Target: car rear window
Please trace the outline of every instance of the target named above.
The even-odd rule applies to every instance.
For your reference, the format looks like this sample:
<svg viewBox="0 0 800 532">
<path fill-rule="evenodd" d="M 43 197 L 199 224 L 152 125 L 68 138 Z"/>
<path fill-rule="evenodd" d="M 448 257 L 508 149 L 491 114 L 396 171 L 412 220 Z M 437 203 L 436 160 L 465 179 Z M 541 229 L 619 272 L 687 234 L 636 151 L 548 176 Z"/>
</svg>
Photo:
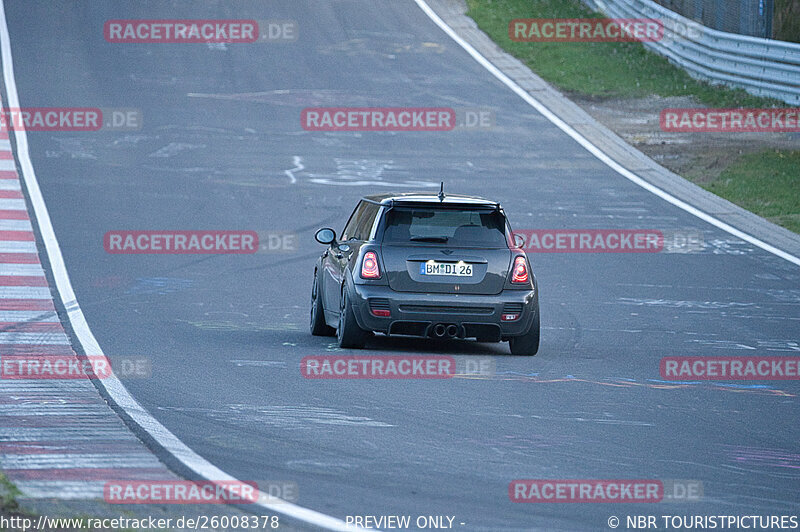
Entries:
<svg viewBox="0 0 800 532">
<path fill-rule="evenodd" d="M 458 247 L 472 247 L 503 248 L 507 246 L 505 217 L 495 209 L 464 209 L 421 207 L 395 207 L 386 214 L 386 226 L 383 239 L 383 243 L 394 243 L 428 245 L 444 245 Z"/>
</svg>

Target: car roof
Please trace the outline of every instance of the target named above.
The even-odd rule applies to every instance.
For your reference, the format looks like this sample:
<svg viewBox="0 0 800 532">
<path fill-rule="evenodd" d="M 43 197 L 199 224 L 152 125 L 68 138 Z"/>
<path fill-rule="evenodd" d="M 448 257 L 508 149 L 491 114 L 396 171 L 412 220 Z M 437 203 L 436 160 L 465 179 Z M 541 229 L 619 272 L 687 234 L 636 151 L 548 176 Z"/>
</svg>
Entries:
<svg viewBox="0 0 800 532">
<path fill-rule="evenodd" d="M 442 200 L 434 193 L 409 192 L 411 193 L 388 193 L 364 196 L 363 199 L 368 201 L 387 205 L 393 203 L 397 204 L 408 203 L 426 203 L 437 204 L 486 206 L 496 208 L 500 205 L 497 202 L 474 196 L 455 194 L 446 194 Z"/>
</svg>

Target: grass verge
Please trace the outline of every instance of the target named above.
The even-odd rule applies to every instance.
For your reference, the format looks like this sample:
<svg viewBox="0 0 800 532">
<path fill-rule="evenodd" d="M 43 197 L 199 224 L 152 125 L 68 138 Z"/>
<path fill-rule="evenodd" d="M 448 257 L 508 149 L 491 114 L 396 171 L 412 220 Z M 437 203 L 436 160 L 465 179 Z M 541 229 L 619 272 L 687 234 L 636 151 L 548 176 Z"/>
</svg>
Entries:
<svg viewBox="0 0 800 532">
<path fill-rule="evenodd" d="M 23 494 L 18 489 L 4 474 L 0 473 L 0 517 L 2 517 L 8 522 L 15 523 L 11 519 L 34 519 L 37 516 L 21 508 L 17 501 L 17 497 Z M 71 519 L 73 523 L 80 521 L 87 523 L 89 519 L 98 519 L 87 514 L 84 514 L 69 518 L 62 518 L 64 523 Z M 85 525 L 81 529 L 71 528 L 50 529 L 54 531 L 75 532 L 79 530 L 94 530 Z M 117 532 L 136 532 L 132 529 L 108 529 Z M 0 532 L 6 532 L 6 529 L 0 526 Z M 8 532 L 13 532 L 19 529 L 9 529 Z M 17 520 L 16 525 L 21 522 Z M 123 512 L 124 515 L 130 512 Z M 32 523 L 36 524 L 35 519 Z"/>
<path fill-rule="evenodd" d="M 574 18 L 603 17 L 577 0 L 467 0 L 468 15 L 504 50 L 522 61 L 541 77 L 567 94 L 587 99 L 631 99 L 652 96 L 692 96 L 709 107 L 786 107 L 784 103 L 777 100 L 753 96 L 741 90 L 712 85 L 694 79 L 659 55 L 649 51 L 641 43 L 561 43 L 549 42 L 529 43 L 512 41 L 508 34 L 509 22 L 517 18 Z M 800 151 L 768 149 L 757 153 L 738 156 L 739 151 L 731 153 L 728 165 L 719 176 L 709 181 L 700 173 L 685 176 L 706 189 L 744 208 L 792 231 L 800 234 Z"/>
<path fill-rule="evenodd" d="M 19 512 L 19 506 L 16 499 L 21 493 L 16 487 L 4 474 L 0 473 L 0 512 Z"/>
<path fill-rule="evenodd" d="M 642 44 L 635 42 L 627 43 L 583 42 L 567 43 L 545 42 L 528 43 L 512 41 L 508 32 L 509 22 L 516 18 L 591 18 L 603 16 L 592 11 L 578 0 L 466 0 L 469 8 L 467 15 L 474 19 L 480 28 L 506 51 L 522 61 L 545 80 L 564 91 L 591 98 L 633 98 L 653 95 L 666 96 L 695 96 L 703 103 L 711 107 L 760 107 L 785 106 L 777 100 L 755 97 L 741 90 L 715 86 L 693 79 L 684 71 L 672 65 L 665 58 L 647 50 Z"/>
<path fill-rule="evenodd" d="M 800 151 L 768 150 L 760 153 L 742 156 L 729 166 L 712 182 L 701 184 L 704 188 L 744 208 L 792 231 L 800 234 Z"/>
</svg>

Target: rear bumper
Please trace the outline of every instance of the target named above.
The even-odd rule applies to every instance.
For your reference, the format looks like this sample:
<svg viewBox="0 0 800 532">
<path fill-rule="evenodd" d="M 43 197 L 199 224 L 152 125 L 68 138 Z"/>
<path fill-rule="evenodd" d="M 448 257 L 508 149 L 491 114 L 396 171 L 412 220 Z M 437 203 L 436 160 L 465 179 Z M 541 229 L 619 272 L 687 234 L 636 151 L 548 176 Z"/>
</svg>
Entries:
<svg viewBox="0 0 800 532">
<path fill-rule="evenodd" d="M 349 297 L 357 322 L 362 329 L 394 335 L 433 336 L 433 329 L 437 324 L 456 325 L 459 331 L 456 337 L 475 338 L 485 341 L 496 341 L 526 334 L 529 330 L 538 311 L 538 300 L 535 290 L 505 290 L 498 295 L 440 294 L 397 292 L 386 286 L 366 285 L 350 285 Z M 375 316 L 372 312 L 372 308 L 389 309 L 390 317 Z M 512 321 L 502 321 L 502 314 L 518 313 L 519 317 Z"/>
</svg>

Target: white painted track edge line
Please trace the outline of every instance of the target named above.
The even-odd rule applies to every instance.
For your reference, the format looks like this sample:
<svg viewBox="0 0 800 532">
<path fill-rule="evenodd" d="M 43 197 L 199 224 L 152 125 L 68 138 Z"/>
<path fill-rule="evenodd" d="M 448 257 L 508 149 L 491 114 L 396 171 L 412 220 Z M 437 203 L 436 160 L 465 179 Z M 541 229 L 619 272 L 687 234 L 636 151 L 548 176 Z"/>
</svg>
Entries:
<svg viewBox="0 0 800 532">
<path fill-rule="evenodd" d="M 602 162 L 624 177 L 660 198 L 716 227 L 779 257 L 800 266 L 800 258 L 767 243 L 734 227 L 683 201 L 650 183 L 618 163 L 589 140 L 532 96 L 487 59 L 470 44 L 453 30 L 424 0 L 414 0 L 427 16 L 481 65 L 546 118 Z"/>
<path fill-rule="evenodd" d="M 42 194 L 36 178 L 29 152 L 26 132 L 14 130 L 17 148 L 17 155 L 22 171 L 22 175 L 51 267 L 57 291 L 76 336 L 88 356 L 105 356 L 90 328 L 76 299 Z M 185 466 L 207 480 L 214 481 L 233 481 L 237 480 L 197 454 L 146 411 L 130 394 L 118 377 L 113 376 L 103 380 L 102 384 L 115 403 L 138 425 L 163 448 Z M 316 527 L 332 530 L 352 531 L 363 529 L 349 525 L 337 518 L 284 501 L 273 503 L 257 502 L 252 507 L 258 507 L 293 518 Z M 10 39 L 5 12 L 4 0 L 0 0 L 0 56 L 2 60 L 3 74 L 10 108 L 20 108 L 13 67 Z M 260 498 L 271 498 L 266 494 L 260 493 Z"/>
</svg>

